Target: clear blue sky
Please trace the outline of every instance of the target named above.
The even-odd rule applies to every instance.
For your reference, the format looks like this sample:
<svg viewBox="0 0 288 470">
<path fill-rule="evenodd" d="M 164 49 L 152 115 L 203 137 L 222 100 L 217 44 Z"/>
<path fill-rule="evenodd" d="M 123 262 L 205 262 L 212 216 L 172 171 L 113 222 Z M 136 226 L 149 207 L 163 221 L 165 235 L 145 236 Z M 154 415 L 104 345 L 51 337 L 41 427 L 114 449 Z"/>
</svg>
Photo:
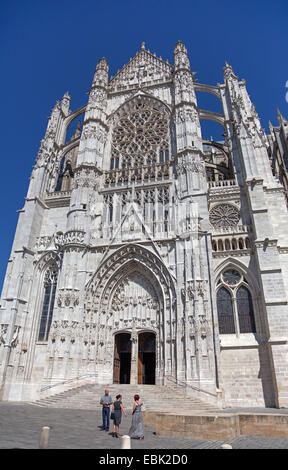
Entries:
<svg viewBox="0 0 288 470">
<path fill-rule="evenodd" d="M 173 49 L 177 40 L 183 40 L 188 50 L 192 70 L 196 72 L 200 83 L 216 84 L 223 82 L 222 69 L 226 61 L 232 65 L 236 74 L 247 81 L 248 91 L 261 119 L 262 125 L 267 130 L 269 120 L 277 126 L 277 106 L 288 119 L 288 104 L 285 99 L 288 70 L 287 64 L 288 32 L 288 0 L 261 1 L 205 0 L 200 1 L 188 0 L 118 0 L 103 1 L 93 0 L 2 0 L 0 7 L 1 115 L 0 119 L 1 147 L 1 195 L 0 292 L 9 258 L 18 217 L 17 211 L 23 207 L 32 168 L 47 125 L 47 120 L 54 104 L 68 90 L 72 97 L 71 108 L 76 109 L 85 104 L 96 64 L 101 57 L 107 57 L 112 76 L 140 49 L 141 42 L 145 41 L 147 48 L 173 63 Z M 206 99 L 201 98 L 200 107 L 218 111 L 217 98 L 210 97 Z M 217 138 L 218 129 L 209 126 L 205 131 Z"/>
</svg>

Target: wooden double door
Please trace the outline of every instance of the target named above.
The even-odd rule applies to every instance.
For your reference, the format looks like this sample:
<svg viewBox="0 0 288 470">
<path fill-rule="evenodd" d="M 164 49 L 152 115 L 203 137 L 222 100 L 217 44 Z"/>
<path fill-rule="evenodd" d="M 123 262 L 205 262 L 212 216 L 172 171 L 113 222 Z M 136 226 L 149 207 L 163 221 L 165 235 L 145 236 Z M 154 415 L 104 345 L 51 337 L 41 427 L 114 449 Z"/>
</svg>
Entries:
<svg viewBox="0 0 288 470">
<path fill-rule="evenodd" d="M 155 384 L 156 356 L 155 352 L 156 350 L 156 339 L 154 333 L 147 332 L 139 333 L 138 340 L 138 384 Z M 127 384 L 130 384 L 131 364 L 131 335 L 128 333 L 120 333 L 115 336 L 113 383 Z"/>
</svg>

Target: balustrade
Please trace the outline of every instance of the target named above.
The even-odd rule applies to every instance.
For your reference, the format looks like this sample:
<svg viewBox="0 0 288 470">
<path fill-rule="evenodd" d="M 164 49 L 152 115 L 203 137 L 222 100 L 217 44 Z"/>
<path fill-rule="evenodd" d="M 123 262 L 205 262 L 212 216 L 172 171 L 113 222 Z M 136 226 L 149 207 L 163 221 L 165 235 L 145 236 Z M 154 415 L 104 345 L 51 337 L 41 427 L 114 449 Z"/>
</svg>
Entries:
<svg viewBox="0 0 288 470">
<path fill-rule="evenodd" d="M 104 188 L 113 187 L 117 187 L 126 186 L 130 184 L 135 183 L 141 185 L 146 183 L 150 183 L 157 182 L 170 179 L 172 175 L 172 167 L 170 167 L 169 163 L 160 163 L 154 165 L 121 169 L 117 169 L 108 171 L 104 174 Z"/>
</svg>

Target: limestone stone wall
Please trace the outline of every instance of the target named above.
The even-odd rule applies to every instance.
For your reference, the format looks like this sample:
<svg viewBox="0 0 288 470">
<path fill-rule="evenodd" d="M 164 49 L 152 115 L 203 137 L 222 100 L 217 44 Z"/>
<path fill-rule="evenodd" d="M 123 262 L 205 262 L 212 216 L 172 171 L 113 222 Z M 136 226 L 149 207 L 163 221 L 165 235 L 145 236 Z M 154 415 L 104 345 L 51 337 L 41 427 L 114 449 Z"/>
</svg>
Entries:
<svg viewBox="0 0 288 470">
<path fill-rule="evenodd" d="M 221 367 L 222 385 L 225 396 L 225 407 L 229 407 L 266 406 L 271 407 L 275 406 L 275 400 L 273 383 L 271 373 L 271 364 L 269 360 L 269 353 L 266 346 L 262 347 L 257 344 L 256 340 L 251 337 L 243 338 L 236 340 L 225 338 L 221 334 L 221 357 L 220 355 Z"/>
</svg>

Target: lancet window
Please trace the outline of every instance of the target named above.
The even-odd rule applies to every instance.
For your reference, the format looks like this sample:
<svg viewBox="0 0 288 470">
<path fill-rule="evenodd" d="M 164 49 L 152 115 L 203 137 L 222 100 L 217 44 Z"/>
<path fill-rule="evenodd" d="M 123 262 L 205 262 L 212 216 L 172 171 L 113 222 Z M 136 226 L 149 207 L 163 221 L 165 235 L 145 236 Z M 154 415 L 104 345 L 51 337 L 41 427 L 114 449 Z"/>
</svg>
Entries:
<svg viewBox="0 0 288 470">
<path fill-rule="evenodd" d="M 162 163 L 169 161 L 169 134 L 168 115 L 158 109 L 152 105 L 143 101 L 137 101 L 131 110 L 122 116 L 114 129 L 112 137 L 112 149 L 110 169 L 122 169 Z"/>
<path fill-rule="evenodd" d="M 228 269 L 222 273 L 218 282 L 217 291 L 217 305 L 219 329 L 219 334 L 226 334 L 255 333 L 256 329 L 253 304 L 252 296 L 247 281 L 240 272 L 234 269 Z"/>
<path fill-rule="evenodd" d="M 62 157 L 59 167 L 57 180 L 55 188 L 55 191 L 68 191 L 72 189 L 72 180 L 74 176 L 74 171 L 76 164 L 78 150 L 79 146 L 74 147 Z"/>
<path fill-rule="evenodd" d="M 42 302 L 40 323 L 38 335 L 38 341 L 47 341 L 52 320 L 55 300 L 55 295 L 56 291 L 58 274 L 58 270 L 56 266 L 52 264 L 48 269 L 45 274 L 44 281 L 44 285 L 43 298 Z"/>
</svg>

